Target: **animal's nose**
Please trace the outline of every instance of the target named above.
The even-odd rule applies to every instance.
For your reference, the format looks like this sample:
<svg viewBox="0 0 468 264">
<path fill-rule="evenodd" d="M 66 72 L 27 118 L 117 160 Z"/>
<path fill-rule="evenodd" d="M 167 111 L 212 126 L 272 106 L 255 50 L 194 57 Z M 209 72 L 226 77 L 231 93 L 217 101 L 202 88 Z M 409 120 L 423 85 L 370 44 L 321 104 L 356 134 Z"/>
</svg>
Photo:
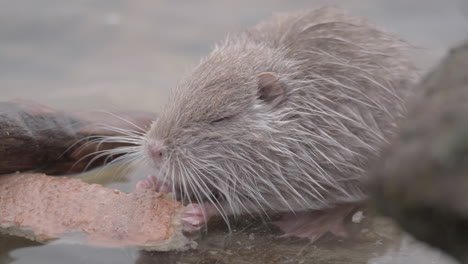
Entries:
<svg viewBox="0 0 468 264">
<path fill-rule="evenodd" d="M 163 142 L 158 140 L 153 140 L 148 143 L 148 148 L 149 152 L 154 160 L 156 161 L 160 161 L 164 156 L 164 149 L 165 147 Z"/>
</svg>

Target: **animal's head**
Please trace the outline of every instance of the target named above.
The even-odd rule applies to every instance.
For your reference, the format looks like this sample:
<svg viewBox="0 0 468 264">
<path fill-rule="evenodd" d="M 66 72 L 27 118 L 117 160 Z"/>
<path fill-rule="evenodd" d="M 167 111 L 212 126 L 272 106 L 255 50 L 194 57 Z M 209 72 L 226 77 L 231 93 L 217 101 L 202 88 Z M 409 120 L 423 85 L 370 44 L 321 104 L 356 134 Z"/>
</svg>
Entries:
<svg viewBox="0 0 468 264">
<path fill-rule="evenodd" d="M 271 154 L 279 150 L 275 134 L 282 121 L 281 106 L 287 98 L 287 88 L 282 76 L 274 71 L 278 65 L 269 49 L 250 48 L 241 45 L 228 48 L 218 48 L 193 71 L 174 91 L 168 104 L 146 135 L 143 146 L 146 157 L 153 166 L 159 170 L 160 178 L 171 185 L 183 201 L 190 202 L 208 201 L 216 205 L 222 200 L 230 206 L 230 211 L 235 213 L 247 210 L 248 204 L 263 204 L 256 188 L 261 178 L 267 177 L 274 171 L 279 169 L 278 156 Z"/>
</svg>

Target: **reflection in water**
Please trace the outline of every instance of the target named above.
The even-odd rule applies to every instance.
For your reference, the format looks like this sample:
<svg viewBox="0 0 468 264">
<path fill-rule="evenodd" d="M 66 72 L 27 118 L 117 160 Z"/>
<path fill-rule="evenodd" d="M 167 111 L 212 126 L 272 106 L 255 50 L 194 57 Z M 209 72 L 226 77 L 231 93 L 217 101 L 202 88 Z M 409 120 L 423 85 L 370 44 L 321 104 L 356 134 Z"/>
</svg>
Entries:
<svg viewBox="0 0 468 264">
<path fill-rule="evenodd" d="M 234 225 L 234 230 L 232 234 L 228 234 L 222 221 L 214 222 L 210 226 L 210 233 L 198 236 L 199 246 L 197 250 L 182 252 L 146 252 L 133 249 L 116 249 L 96 248 L 82 245 L 56 244 L 40 245 L 21 238 L 0 237 L 0 260 L 2 264 L 42 264 L 57 263 L 84 264 L 91 263 L 139 264 L 206 263 L 310 263 L 319 264 L 323 263 L 374 264 L 456 264 L 447 257 L 440 253 L 420 244 L 404 235 L 401 240 L 401 234 L 388 219 L 373 216 L 370 212 L 364 211 L 364 220 L 360 223 L 349 223 L 350 238 L 339 240 L 330 237 L 313 244 L 301 239 L 279 238 L 279 231 L 254 219 L 244 219 Z M 9 240 L 13 242 L 11 246 L 6 246 Z"/>
<path fill-rule="evenodd" d="M 135 249 L 107 249 L 95 248 L 79 245 L 47 245 L 45 246 L 36 246 L 25 248 L 21 248 L 14 250 L 10 253 L 11 258 L 15 260 L 10 264 L 24 264 L 28 263 L 35 264 L 62 264 L 66 263 L 97 264 L 103 263 L 124 264 L 134 263 L 140 253 Z"/>
<path fill-rule="evenodd" d="M 457 262 L 450 257 L 439 251 L 422 244 L 423 243 L 418 242 L 407 236 L 405 236 L 402 240 L 399 245 L 391 248 L 383 255 L 372 259 L 368 261 L 368 264 L 456 264 Z"/>
</svg>

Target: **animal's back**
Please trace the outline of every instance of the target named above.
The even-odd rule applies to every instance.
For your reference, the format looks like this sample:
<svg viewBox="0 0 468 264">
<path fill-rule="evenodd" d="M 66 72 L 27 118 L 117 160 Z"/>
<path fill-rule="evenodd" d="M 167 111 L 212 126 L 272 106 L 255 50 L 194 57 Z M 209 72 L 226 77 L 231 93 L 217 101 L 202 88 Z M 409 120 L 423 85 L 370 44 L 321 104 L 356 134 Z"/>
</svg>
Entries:
<svg viewBox="0 0 468 264">
<path fill-rule="evenodd" d="M 259 24 L 246 32 L 250 40 L 259 43 L 266 44 L 275 49 L 285 50 L 287 58 L 296 61 L 302 61 L 301 66 L 305 66 L 304 70 L 315 72 L 334 70 L 333 65 L 341 64 L 343 66 L 358 67 L 362 71 L 366 71 L 376 76 L 385 76 L 385 81 L 396 82 L 386 85 L 393 86 L 398 92 L 403 92 L 402 96 L 406 95 L 408 84 L 414 83 L 419 77 L 418 71 L 413 62 L 408 59 L 406 51 L 413 49 L 408 43 L 394 35 L 378 28 L 370 23 L 364 18 L 353 16 L 342 10 L 331 6 L 318 9 L 290 14 L 280 14 L 269 20 Z M 401 81 L 403 85 L 395 85 Z M 338 75 L 327 72 L 325 74 Z"/>
<path fill-rule="evenodd" d="M 287 72 L 279 73 L 290 88 L 288 99 L 283 108 L 293 122 L 282 128 L 286 142 L 292 145 L 291 151 L 301 150 L 296 155 L 305 157 L 304 148 L 297 147 L 297 142 L 305 146 L 315 165 L 303 164 L 303 171 L 286 172 L 293 177 L 308 172 L 316 178 L 326 190 L 321 194 L 329 204 L 363 199 L 361 181 L 365 175 L 369 160 L 376 156 L 389 137 L 396 131 L 398 120 L 405 114 L 405 103 L 418 77 L 418 70 L 408 58 L 406 51 L 410 49 L 410 45 L 393 35 L 377 28 L 361 18 L 352 16 L 337 8 L 326 7 L 311 11 L 277 16 L 273 19 L 260 24 L 245 33 L 250 41 L 278 50 L 282 57 L 291 62 Z M 297 185 L 301 184 L 303 178 L 297 181 Z"/>
</svg>

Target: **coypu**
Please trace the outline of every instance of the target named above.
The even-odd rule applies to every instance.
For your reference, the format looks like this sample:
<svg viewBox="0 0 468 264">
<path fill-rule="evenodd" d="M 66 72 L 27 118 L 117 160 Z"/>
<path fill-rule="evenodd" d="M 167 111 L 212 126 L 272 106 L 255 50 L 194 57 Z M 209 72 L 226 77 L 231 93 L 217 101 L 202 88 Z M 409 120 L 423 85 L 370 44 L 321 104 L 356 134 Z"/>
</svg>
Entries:
<svg viewBox="0 0 468 264">
<path fill-rule="evenodd" d="M 153 167 L 157 176 L 141 182 L 136 186 L 167 192 L 171 190 L 183 201 L 189 203 L 184 219 L 188 231 L 196 230 L 204 226 L 207 219 L 214 214 L 220 215 L 228 222 L 227 216 L 248 214 L 261 216 L 284 213 L 284 218 L 276 223 L 286 234 L 309 238 L 314 241 L 329 231 L 337 235 L 345 235 L 341 225 L 344 217 L 358 204 L 367 198 L 363 183 L 367 175 L 367 166 L 395 131 L 397 122 L 405 113 L 405 101 L 411 93 L 411 88 L 418 78 L 417 70 L 405 53 L 410 44 L 369 24 L 366 20 L 349 15 L 333 6 L 315 10 L 277 16 L 248 30 L 229 36 L 222 42 L 184 78 L 173 92 L 166 107 L 147 133 L 127 136 L 142 145 L 129 154 L 146 161 Z"/>
</svg>

